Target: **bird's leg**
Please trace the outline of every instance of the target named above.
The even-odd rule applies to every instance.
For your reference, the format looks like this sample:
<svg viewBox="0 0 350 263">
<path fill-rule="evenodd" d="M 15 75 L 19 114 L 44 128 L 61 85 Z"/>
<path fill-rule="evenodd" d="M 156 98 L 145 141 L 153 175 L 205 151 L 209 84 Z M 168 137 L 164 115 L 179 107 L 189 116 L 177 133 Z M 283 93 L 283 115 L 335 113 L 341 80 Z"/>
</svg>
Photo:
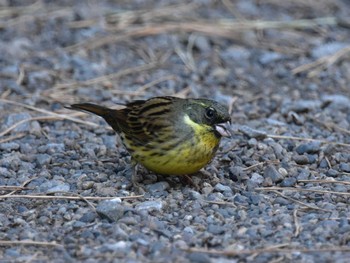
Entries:
<svg viewBox="0 0 350 263">
<path fill-rule="evenodd" d="M 199 173 L 203 175 L 208 178 L 209 178 L 213 175 L 211 173 L 206 170 L 202 168 L 203 169 L 200 169 Z M 217 170 L 214 166 L 215 172 L 217 172 Z"/>
<path fill-rule="evenodd" d="M 138 170 L 139 166 L 137 163 L 133 165 L 133 171 L 131 180 L 134 188 L 135 188 L 138 193 L 143 194 L 146 192 L 143 186 L 140 185 L 138 181 L 139 181 L 138 174 Z"/>
<path fill-rule="evenodd" d="M 181 180 L 183 184 L 187 184 L 188 186 L 188 184 L 195 188 L 198 192 L 200 190 L 200 186 L 199 188 L 198 184 L 195 183 L 190 176 L 186 175 L 182 175 L 181 177 L 180 175 L 180 182 Z"/>
</svg>

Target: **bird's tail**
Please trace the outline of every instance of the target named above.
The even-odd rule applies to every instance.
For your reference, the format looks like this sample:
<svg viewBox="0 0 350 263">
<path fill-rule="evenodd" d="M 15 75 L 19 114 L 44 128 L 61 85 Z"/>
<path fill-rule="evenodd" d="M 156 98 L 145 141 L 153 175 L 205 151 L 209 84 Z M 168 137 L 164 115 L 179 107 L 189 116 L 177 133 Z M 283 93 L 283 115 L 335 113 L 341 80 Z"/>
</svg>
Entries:
<svg viewBox="0 0 350 263">
<path fill-rule="evenodd" d="M 77 110 L 82 110 L 90 112 L 100 116 L 104 118 L 109 114 L 111 110 L 105 107 L 99 105 L 88 103 L 83 103 L 81 104 L 74 104 L 66 108 Z"/>
<path fill-rule="evenodd" d="M 118 110 L 110 109 L 109 108 L 94 104 L 88 103 L 84 103 L 80 104 L 74 104 L 69 107 L 66 108 L 76 110 L 81 110 L 93 113 L 104 118 L 107 123 L 117 132 L 121 132 L 121 127 L 125 121 L 125 115 L 122 110 Z"/>
</svg>

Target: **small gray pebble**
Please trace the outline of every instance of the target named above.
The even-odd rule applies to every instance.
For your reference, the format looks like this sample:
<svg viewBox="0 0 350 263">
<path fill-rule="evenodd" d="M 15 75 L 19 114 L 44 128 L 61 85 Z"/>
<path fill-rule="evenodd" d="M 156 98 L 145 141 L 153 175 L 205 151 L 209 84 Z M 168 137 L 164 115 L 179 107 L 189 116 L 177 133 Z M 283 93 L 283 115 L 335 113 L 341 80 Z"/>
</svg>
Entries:
<svg viewBox="0 0 350 263">
<path fill-rule="evenodd" d="M 52 156 L 51 156 L 47 154 L 39 154 L 36 156 L 36 160 L 38 164 L 42 167 L 42 166 L 50 164 L 52 160 Z"/>
<path fill-rule="evenodd" d="M 4 167 L 0 167 L 0 176 L 6 178 L 8 178 L 12 176 L 12 174 L 8 169 Z"/>
<path fill-rule="evenodd" d="M 224 185 L 220 183 L 216 184 L 214 188 L 216 191 L 223 192 L 232 192 L 232 189 L 228 186 Z"/>
<path fill-rule="evenodd" d="M 50 220 L 50 218 L 46 216 L 42 216 L 38 219 L 38 223 L 44 225 L 45 225 L 49 224 Z"/>
<path fill-rule="evenodd" d="M 6 249 L 4 252 L 5 256 L 13 259 L 15 258 L 19 258 L 21 254 L 20 253 L 18 250 L 19 249 L 8 248 L 10 249 Z"/>
<path fill-rule="evenodd" d="M 21 146 L 17 143 L 13 142 L 10 142 L 6 143 L 1 143 L 0 146 L 0 150 L 6 151 L 10 152 L 14 150 L 18 150 L 20 147 Z"/>
<path fill-rule="evenodd" d="M 250 138 L 263 139 L 267 137 L 267 136 L 266 132 L 259 130 L 254 129 L 247 126 L 240 126 L 239 129 L 239 131 Z"/>
<path fill-rule="evenodd" d="M 65 150 L 65 145 L 62 143 L 48 143 L 47 146 L 47 151 L 50 155 L 51 154 L 59 152 L 64 152 Z"/>
<path fill-rule="evenodd" d="M 83 190 L 87 190 L 92 188 L 94 186 L 95 182 L 93 181 L 84 181 L 83 183 L 82 181 L 81 187 Z"/>
<path fill-rule="evenodd" d="M 119 198 L 117 199 L 105 200 L 100 202 L 97 206 L 96 208 L 96 212 L 98 213 L 100 217 L 105 218 L 110 222 L 116 222 L 121 218 L 124 216 L 125 209 L 123 205 L 120 204 L 120 200 Z"/>
<path fill-rule="evenodd" d="M 35 153 L 36 152 L 36 148 L 32 148 L 34 147 L 29 143 L 21 143 L 20 148 L 20 152 L 23 154 Z"/>
<path fill-rule="evenodd" d="M 119 242 L 112 243 L 108 243 L 103 245 L 103 246 L 105 250 L 103 251 L 108 252 L 106 251 L 122 252 L 127 253 L 128 249 L 129 245 L 130 246 L 129 242 L 121 241 L 117 241 Z"/>
<path fill-rule="evenodd" d="M 310 173 L 310 171 L 306 169 L 302 169 L 298 175 L 297 178 L 297 180 L 305 180 L 309 179 Z"/>
<path fill-rule="evenodd" d="M 257 144 L 257 140 L 254 138 L 252 138 L 248 140 L 248 145 L 251 146 L 255 146 Z"/>
<path fill-rule="evenodd" d="M 259 202 L 260 204 L 263 200 L 263 199 L 262 195 L 258 194 L 249 193 L 249 203 L 253 204 L 254 205 L 259 205 Z"/>
<path fill-rule="evenodd" d="M 298 113 L 302 113 L 311 111 L 316 109 L 320 107 L 321 106 L 321 102 L 318 100 L 295 100 L 297 101 L 289 102 L 289 101 L 284 103 L 282 106 L 281 111 L 283 115 L 287 115 L 291 113 L 291 112 Z"/>
<path fill-rule="evenodd" d="M 241 62 L 249 59 L 251 53 L 249 49 L 239 46 L 230 46 L 225 50 L 220 53 L 221 57 L 226 60 L 227 59 L 228 59 Z"/>
<path fill-rule="evenodd" d="M 153 192 L 162 192 L 168 189 L 169 189 L 170 186 L 168 182 L 164 181 L 160 181 L 162 182 L 158 182 L 154 184 L 147 185 L 147 190 L 148 188 L 149 192 L 155 193 Z"/>
<path fill-rule="evenodd" d="M 103 141 L 104 145 L 106 145 L 107 148 L 111 148 L 111 149 L 115 147 L 116 143 L 116 136 L 114 135 L 111 136 L 107 135 L 102 135 L 101 137 Z"/>
<path fill-rule="evenodd" d="M 328 168 L 328 161 L 327 163 L 326 159 L 322 159 L 319 164 L 319 168 Z"/>
<path fill-rule="evenodd" d="M 229 169 L 229 171 L 230 179 L 234 181 L 238 181 L 246 178 L 247 177 L 246 173 L 243 169 L 242 167 L 238 166 L 231 166 Z"/>
<path fill-rule="evenodd" d="M 23 120 L 30 119 L 31 117 L 31 115 L 29 113 L 25 112 L 23 113 L 14 113 L 10 114 L 5 118 L 4 125 L 7 129 L 8 128 L 18 122 Z M 25 122 L 21 124 L 14 129 L 12 130 L 15 132 L 27 132 L 31 130 L 31 122 Z"/>
<path fill-rule="evenodd" d="M 347 44 L 342 42 L 338 42 L 334 41 L 336 42 L 323 43 L 318 46 L 317 46 L 311 50 L 311 54 L 314 59 L 317 59 L 325 56 L 330 55 L 335 53 L 346 46 L 347 46 Z"/>
<path fill-rule="evenodd" d="M 80 237 L 87 240 L 90 239 L 94 239 L 94 235 L 93 232 L 89 231 L 90 230 L 86 230 L 82 232 L 80 236 L 82 236 Z"/>
<path fill-rule="evenodd" d="M 278 169 L 278 172 L 280 172 L 284 178 L 285 177 L 288 175 L 288 172 L 285 168 L 281 167 Z"/>
<path fill-rule="evenodd" d="M 293 159 L 297 164 L 302 165 L 309 164 L 309 158 L 305 155 L 295 155 L 293 158 Z"/>
<path fill-rule="evenodd" d="M 327 176 L 330 177 L 337 177 L 339 173 L 337 170 L 333 169 L 329 169 L 326 173 Z"/>
<path fill-rule="evenodd" d="M 350 107 L 350 99 L 343 95 L 338 94 L 334 95 L 326 95 L 322 96 L 322 98 L 324 106 L 327 106 L 332 109 L 337 110 L 348 110 Z"/>
<path fill-rule="evenodd" d="M 305 122 L 305 117 L 293 111 L 289 111 L 291 112 L 288 112 L 287 117 L 286 119 L 288 123 L 294 123 L 298 125 L 303 125 Z"/>
<path fill-rule="evenodd" d="M 195 46 L 202 52 L 209 52 L 209 51 L 211 48 L 211 46 L 208 38 L 204 36 L 196 36 L 194 43 Z"/>
<path fill-rule="evenodd" d="M 73 220 L 72 222 L 72 216 L 70 215 L 65 215 L 64 217 L 66 220 L 71 222 L 72 224 L 73 228 L 80 229 L 86 227 L 86 223 L 81 221 L 80 221 Z"/>
<path fill-rule="evenodd" d="M 37 152 L 41 153 L 45 153 L 46 152 L 48 148 L 47 145 L 42 145 L 37 148 Z"/>
<path fill-rule="evenodd" d="M 53 81 L 53 78 L 51 74 L 47 71 L 41 70 L 43 71 L 40 71 L 28 72 L 28 84 L 27 84 L 30 89 L 45 89 L 52 85 Z"/>
<path fill-rule="evenodd" d="M 5 156 L 4 155 L 2 159 L 0 159 L 0 166 L 2 166 L 11 170 L 16 171 L 18 170 L 20 165 L 22 161 L 20 160 L 19 155 L 16 151 L 15 153 L 11 153 L 10 155 Z"/>
<path fill-rule="evenodd" d="M 250 180 L 258 185 L 263 183 L 264 181 L 264 177 L 261 175 L 257 173 L 253 173 Z"/>
<path fill-rule="evenodd" d="M 210 224 L 208 227 L 207 231 L 210 233 L 217 235 L 223 234 L 225 232 L 225 228 L 222 226 L 214 224 Z"/>
<path fill-rule="evenodd" d="M 129 216 L 126 216 L 122 218 L 117 222 L 122 223 L 123 223 L 127 225 L 138 225 L 139 221 L 138 222 L 137 218 Z"/>
<path fill-rule="evenodd" d="M 319 157 L 315 154 L 308 154 L 305 156 L 307 156 L 309 163 L 310 164 L 315 163 L 317 161 L 317 157 Z"/>
<path fill-rule="evenodd" d="M 283 147 L 278 143 L 272 143 L 271 145 L 274 151 L 276 158 L 281 160 L 281 158 L 282 160 L 284 156 L 283 151 Z"/>
<path fill-rule="evenodd" d="M 194 234 L 194 230 L 189 226 L 188 226 L 184 228 L 183 232 L 184 232 L 188 234 Z"/>
<path fill-rule="evenodd" d="M 350 173 L 350 164 L 348 163 L 340 163 L 339 168 L 341 171 L 348 173 Z"/>
<path fill-rule="evenodd" d="M 268 165 L 265 169 L 264 171 L 264 175 L 265 179 L 267 177 L 271 178 L 274 183 L 278 183 L 282 181 L 284 178 L 282 174 L 278 172 L 274 165 Z"/>
<path fill-rule="evenodd" d="M 201 189 L 201 190 L 204 195 L 209 195 L 211 192 L 212 194 L 213 188 L 212 186 L 206 186 Z"/>
<path fill-rule="evenodd" d="M 161 211 L 163 208 L 163 203 L 160 201 L 146 201 L 141 203 L 137 205 L 136 206 L 136 210 L 140 211 L 141 210 L 152 210 Z"/>
<path fill-rule="evenodd" d="M 194 200 L 202 199 L 202 196 L 199 192 L 192 190 L 190 191 L 189 192 L 189 197 Z"/>
<path fill-rule="evenodd" d="M 96 213 L 94 212 L 88 212 L 84 214 L 83 215 L 79 220 L 80 221 L 85 223 L 89 223 L 93 222 L 96 218 Z"/>
<path fill-rule="evenodd" d="M 282 197 L 279 197 L 279 196 L 275 198 L 273 202 L 274 204 L 278 204 L 284 206 L 288 205 L 289 203 L 290 205 L 290 201 Z"/>
<path fill-rule="evenodd" d="M 47 190 L 47 193 L 62 192 L 68 192 L 70 189 L 70 185 L 68 184 L 62 183 L 58 185 L 52 187 Z"/>
<path fill-rule="evenodd" d="M 297 181 L 296 178 L 292 177 L 288 178 L 283 179 L 283 180 L 280 185 L 282 187 L 291 187 L 295 185 Z"/>
<path fill-rule="evenodd" d="M 237 203 L 245 205 L 249 204 L 248 203 L 248 197 L 244 196 L 240 194 L 236 194 L 234 197 L 234 202 Z"/>
<path fill-rule="evenodd" d="M 310 143 L 303 144 L 299 145 L 296 149 L 296 152 L 301 155 L 305 153 L 310 153 L 310 154 L 319 152 L 320 150 L 320 143 L 318 142 L 312 142 Z"/>
<path fill-rule="evenodd" d="M 190 253 L 187 257 L 190 262 L 197 263 L 211 263 L 212 261 L 211 259 L 207 254 L 203 253 Z"/>
<path fill-rule="evenodd" d="M 262 65 L 266 65 L 271 63 L 282 59 L 283 57 L 283 55 L 279 53 L 276 52 L 266 51 L 260 56 L 259 61 Z"/>
</svg>

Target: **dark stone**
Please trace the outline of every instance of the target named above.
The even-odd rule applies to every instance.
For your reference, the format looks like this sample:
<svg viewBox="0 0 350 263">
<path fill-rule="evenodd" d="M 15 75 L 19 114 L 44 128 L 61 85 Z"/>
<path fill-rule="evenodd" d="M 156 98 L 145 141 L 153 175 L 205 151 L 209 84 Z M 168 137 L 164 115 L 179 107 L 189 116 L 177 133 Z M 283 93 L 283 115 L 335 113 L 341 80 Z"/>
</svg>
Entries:
<svg viewBox="0 0 350 263">
<path fill-rule="evenodd" d="M 320 151 L 320 143 L 318 142 L 312 142 L 310 143 L 302 144 L 298 146 L 295 150 L 297 153 L 301 155 L 305 153 L 310 153 L 308 154 L 316 153 Z"/>
<path fill-rule="evenodd" d="M 52 160 L 52 156 L 51 156 L 47 154 L 38 154 L 36 158 L 37 163 L 42 167 L 42 166 L 50 164 Z"/>
<path fill-rule="evenodd" d="M 207 229 L 209 233 L 211 233 L 217 235 L 223 234 L 225 232 L 225 228 L 222 226 L 214 224 L 210 224 L 208 227 L 208 229 Z"/>
<path fill-rule="evenodd" d="M 295 155 L 293 158 L 293 159 L 297 164 L 302 165 L 309 164 L 309 158 L 305 155 Z"/>
<path fill-rule="evenodd" d="M 348 163 L 340 163 L 339 168 L 341 171 L 348 173 L 350 173 L 350 164 Z"/>
<path fill-rule="evenodd" d="M 321 160 L 319 164 L 319 168 L 328 168 L 328 166 L 329 166 L 327 161 L 325 158 Z"/>
<path fill-rule="evenodd" d="M 267 136 L 266 132 L 259 130 L 254 129 L 247 126 L 241 126 L 240 128 L 239 126 L 239 131 L 250 138 L 263 139 L 265 139 Z"/>
<path fill-rule="evenodd" d="M 203 253 L 191 253 L 186 257 L 188 258 L 190 262 L 199 263 L 210 263 L 212 262 L 210 258 L 207 254 Z"/>
<path fill-rule="evenodd" d="M 84 214 L 83 215 L 79 220 L 79 221 L 87 223 L 89 223 L 93 222 L 96 218 L 96 213 L 94 212 L 88 212 Z"/>
<path fill-rule="evenodd" d="M 277 170 L 273 165 L 269 165 L 265 168 L 264 173 L 264 177 L 267 178 L 265 177 L 271 178 L 272 182 L 277 183 L 281 182 L 284 178 L 284 176 L 280 173 Z"/>
<path fill-rule="evenodd" d="M 337 177 L 339 173 L 337 170 L 333 169 L 329 169 L 326 173 L 327 176 L 330 177 Z"/>
<path fill-rule="evenodd" d="M 283 180 L 280 185 L 282 187 L 291 187 L 295 185 L 297 181 L 297 179 L 293 177 L 291 177 L 287 178 L 283 179 Z"/>
<path fill-rule="evenodd" d="M 120 200 L 117 200 L 114 199 L 110 200 L 106 200 L 102 201 L 98 204 L 96 208 L 96 212 L 98 213 L 101 218 L 105 218 L 109 221 L 111 222 L 115 222 L 122 218 L 124 214 L 125 208 L 120 204 Z"/>
</svg>

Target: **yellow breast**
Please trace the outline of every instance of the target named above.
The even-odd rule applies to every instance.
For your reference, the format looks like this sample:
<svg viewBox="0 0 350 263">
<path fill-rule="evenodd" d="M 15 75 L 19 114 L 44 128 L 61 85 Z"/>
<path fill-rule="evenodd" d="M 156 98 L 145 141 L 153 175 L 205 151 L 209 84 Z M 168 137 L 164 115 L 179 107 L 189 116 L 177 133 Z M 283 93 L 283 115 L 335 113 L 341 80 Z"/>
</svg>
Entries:
<svg viewBox="0 0 350 263">
<path fill-rule="evenodd" d="M 210 126 L 204 125 L 200 125 L 192 121 L 186 114 L 183 121 L 188 125 L 192 127 L 194 136 L 192 138 L 180 143 L 173 148 L 161 153 L 155 154 L 155 152 L 147 151 L 144 147 L 144 149 L 135 150 L 132 154 L 133 158 L 148 169 L 158 174 L 175 175 L 191 174 L 196 172 L 209 163 L 214 156 L 219 144 L 220 140 L 213 132 Z"/>
</svg>

